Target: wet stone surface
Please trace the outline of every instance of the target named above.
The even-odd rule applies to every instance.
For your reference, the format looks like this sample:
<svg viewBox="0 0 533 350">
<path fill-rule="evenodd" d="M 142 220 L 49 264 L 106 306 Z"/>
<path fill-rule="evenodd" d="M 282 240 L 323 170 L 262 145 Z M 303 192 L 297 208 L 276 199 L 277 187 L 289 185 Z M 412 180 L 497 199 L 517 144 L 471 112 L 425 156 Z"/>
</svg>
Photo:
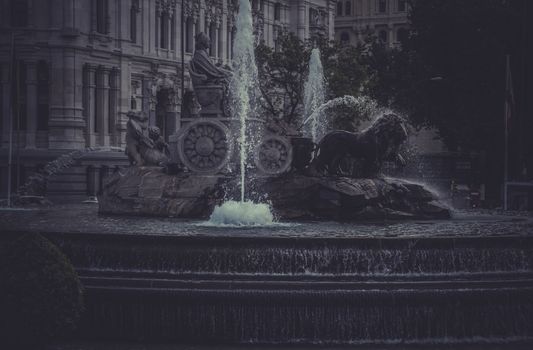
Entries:
<svg viewBox="0 0 533 350">
<path fill-rule="evenodd" d="M 278 176 L 270 176 L 255 178 L 253 184 L 270 204 L 273 213 L 282 220 L 358 221 L 363 220 L 404 219 L 446 219 L 450 217 L 449 209 L 439 201 L 438 196 L 423 185 L 399 179 L 386 177 L 366 178 L 352 178 L 332 176 L 312 176 L 293 173 L 288 173 Z M 219 176 L 201 176 L 185 173 L 177 175 L 167 175 L 159 167 L 131 167 L 108 178 L 99 197 L 100 213 L 185 218 L 208 218 L 215 206 L 221 204 L 223 198 L 237 198 L 241 195 L 234 190 L 241 188 L 236 179 Z"/>
<path fill-rule="evenodd" d="M 79 205 L 57 205 L 42 209 L 20 210 L 0 208 L 0 232 L 20 231 L 83 233 L 108 233 L 150 235 L 199 236 L 302 237 L 335 237 L 339 238 L 360 237 L 397 237 L 474 236 L 497 236 L 512 235 L 529 236 L 533 235 L 533 217 L 526 214 L 510 213 L 506 215 L 493 212 L 454 212 L 452 220 L 424 220 L 365 222 L 352 223 L 307 221 L 303 222 L 283 222 L 267 227 L 218 227 L 206 226 L 203 221 L 166 218 L 108 215 L 98 214 L 98 204 L 81 204 Z"/>
</svg>

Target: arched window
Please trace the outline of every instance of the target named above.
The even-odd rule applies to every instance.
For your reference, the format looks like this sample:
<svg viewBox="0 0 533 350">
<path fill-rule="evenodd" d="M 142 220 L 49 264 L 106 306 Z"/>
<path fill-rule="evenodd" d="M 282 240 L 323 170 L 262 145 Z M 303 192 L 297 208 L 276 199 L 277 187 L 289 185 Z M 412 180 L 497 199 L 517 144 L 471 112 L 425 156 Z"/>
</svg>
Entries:
<svg viewBox="0 0 533 350">
<path fill-rule="evenodd" d="M 406 28 L 399 28 L 397 31 L 397 41 L 401 43 L 403 43 L 407 40 L 408 36 L 408 32 Z"/>
<path fill-rule="evenodd" d="M 343 14 L 343 6 L 342 2 L 338 2 L 337 5 L 337 16 L 342 16 Z"/>
<path fill-rule="evenodd" d="M 351 3 L 350 1 L 346 1 L 345 4 L 345 15 L 347 16 L 351 16 Z"/>
<path fill-rule="evenodd" d="M 194 29 L 194 24 L 193 19 L 192 17 L 188 17 L 186 21 L 185 31 L 186 29 L 185 38 L 186 42 L 185 43 L 185 51 L 189 53 L 193 52 L 194 43 L 193 45 L 194 39 L 193 35 Z"/>
<path fill-rule="evenodd" d="M 348 32 L 342 32 L 340 36 L 340 39 L 341 43 L 346 44 L 348 44 L 350 40 L 350 36 Z"/>
<path fill-rule="evenodd" d="M 384 43 L 386 43 L 388 38 L 387 31 L 385 30 L 380 30 L 378 36 L 380 41 Z"/>
</svg>

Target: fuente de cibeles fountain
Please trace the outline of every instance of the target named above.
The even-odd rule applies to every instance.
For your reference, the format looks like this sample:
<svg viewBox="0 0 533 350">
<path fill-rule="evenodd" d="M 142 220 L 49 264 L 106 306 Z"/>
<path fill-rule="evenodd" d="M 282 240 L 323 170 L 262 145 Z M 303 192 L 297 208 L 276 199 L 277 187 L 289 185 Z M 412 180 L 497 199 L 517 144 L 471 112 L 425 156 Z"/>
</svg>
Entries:
<svg viewBox="0 0 533 350">
<path fill-rule="evenodd" d="M 436 195 L 421 185 L 380 175 L 384 161 L 404 162 L 399 149 L 407 139 L 406 125 L 402 119 L 393 114 L 380 115 L 369 128 L 358 133 L 335 130 L 326 133 L 326 107 L 333 103 L 355 100 L 352 96 L 325 103 L 323 70 L 318 49 L 312 51 L 310 63 L 310 70 L 304 96 L 307 135 L 291 135 L 271 132 L 258 110 L 258 73 L 255 61 L 253 26 L 249 1 L 241 1 L 236 22 L 237 29 L 234 44 L 233 70 L 229 71 L 216 66 L 210 59 L 208 53 L 210 39 L 201 32 L 196 36 L 196 48 L 189 69 L 197 101 L 202 106 L 199 115 L 183 124 L 170 146 L 161 141 L 157 128 L 147 126 L 144 116 L 131 115 L 128 125 L 128 154 L 132 162 L 132 168 L 113 177 L 105 186 L 99 200 L 101 213 L 154 215 L 181 218 L 210 218 L 207 224 L 246 226 L 273 224 L 275 220 L 341 220 L 411 218 L 450 218 L 449 208 L 440 203 Z M 349 177 L 344 176 L 341 165 L 348 158 L 359 168 Z M 167 148 L 174 156 L 167 157 Z"/>
<path fill-rule="evenodd" d="M 196 35 L 196 50 L 188 68 L 197 101 L 201 108 L 198 114 L 184 120 L 168 144 L 144 114 L 129 113 L 126 152 L 132 165 L 108 177 L 98 198 L 98 215 L 92 207 L 0 212 L 1 243 L 23 231 L 39 232 L 56 244 L 73 263 L 85 288 L 85 312 L 76 338 L 98 341 L 197 344 L 325 344 L 329 346 L 357 344 L 389 345 L 476 344 L 531 344 L 533 340 L 533 218 L 452 213 L 426 185 L 382 175 L 383 162 L 405 163 L 400 150 L 408 137 L 405 120 L 391 113 L 379 114 L 369 126 L 356 133 L 329 129 L 328 122 L 338 105 L 363 109 L 364 99 L 347 96 L 325 102 L 319 50 L 313 50 L 300 134 L 269 127 L 257 106 L 258 95 L 250 0 L 240 0 L 232 70 L 215 66 L 208 55 L 210 39 L 202 32 Z"/>
</svg>

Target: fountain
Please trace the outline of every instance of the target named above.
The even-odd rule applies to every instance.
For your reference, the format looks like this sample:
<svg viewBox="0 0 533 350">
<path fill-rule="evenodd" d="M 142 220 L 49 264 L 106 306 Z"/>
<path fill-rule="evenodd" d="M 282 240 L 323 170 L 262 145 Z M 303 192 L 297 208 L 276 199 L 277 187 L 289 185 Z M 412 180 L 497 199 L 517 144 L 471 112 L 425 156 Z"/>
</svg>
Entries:
<svg viewBox="0 0 533 350">
<path fill-rule="evenodd" d="M 307 131 L 314 137 L 317 150 L 301 146 L 303 137 L 265 132 L 254 108 L 257 75 L 253 55 L 250 1 L 240 0 L 235 49 L 236 62 L 231 73 L 211 62 L 208 53 L 210 39 L 199 32 L 189 71 L 200 110 L 198 115 L 185 121 L 167 146 L 141 115 L 130 114 L 127 152 L 132 166 L 108 177 L 98 201 L 98 212 L 51 210 L 44 212 L 2 212 L 0 244 L 23 231 L 39 231 L 51 240 L 73 261 L 87 292 L 87 306 L 78 336 L 91 339 L 220 344 L 438 344 L 503 343 L 515 341 L 533 341 L 533 219 L 460 215 L 449 221 L 451 211 L 440 202 L 437 195 L 421 184 L 383 176 L 381 172 L 384 162 L 403 163 L 401 148 L 407 137 L 405 120 L 388 112 L 378 116 L 367 129 L 357 132 L 321 129 L 325 117 L 339 113 L 337 108 L 351 107 L 358 114 L 374 113 L 376 107 L 365 98 L 345 97 L 314 105 L 308 102 L 306 110 Z M 310 73 L 309 86 L 320 86 L 319 70 Z M 314 52 L 310 69 L 318 68 L 318 51 Z M 263 198 L 256 197 L 254 191 L 264 194 Z M 342 164 L 352 164 L 349 172 Z"/>
<path fill-rule="evenodd" d="M 309 71 L 307 79 L 304 86 L 304 117 L 309 118 L 310 120 L 310 125 L 306 130 L 309 137 L 310 135 L 314 143 L 318 143 L 326 128 L 325 121 L 322 113 L 317 111 L 320 106 L 325 103 L 325 81 L 322 63 L 320 56 L 320 51 L 318 48 L 314 48 L 311 53 L 309 64 Z"/>
</svg>

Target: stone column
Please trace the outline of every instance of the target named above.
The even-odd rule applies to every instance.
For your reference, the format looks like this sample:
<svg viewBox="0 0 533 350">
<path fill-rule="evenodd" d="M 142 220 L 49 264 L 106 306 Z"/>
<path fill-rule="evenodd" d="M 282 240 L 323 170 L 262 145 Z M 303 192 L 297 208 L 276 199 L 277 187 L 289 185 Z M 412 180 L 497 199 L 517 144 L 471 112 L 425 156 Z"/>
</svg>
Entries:
<svg viewBox="0 0 533 350">
<path fill-rule="evenodd" d="M 97 115 L 98 137 L 100 146 L 109 146 L 109 79 L 110 69 L 106 67 L 101 67 L 98 71 L 97 88 L 97 112 L 96 110 Z"/>
<path fill-rule="evenodd" d="M 205 20 L 205 5 L 202 5 L 200 6 L 198 23 L 199 25 L 198 32 L 203 32 L 207 34 L 209 34 L 205 31 L 209 30 L 205 28 L 206 21 Z"/>
<path fill-rule="evenodd" d="M 227 18 L 225 14 L 222 18 L 222 19 L 220 27 L 219 39 L 219 47 L 221 50 L 220 54 L 221 52 L 220 58 L 224 60 L 225 62 L 228 61 L 227 42 Z"/>
<path fill-rule="evenodd" d="M 119 99 L 117 117 L 117 146 L 121 147 L 125 145 L 126 124 L 128 119 L 126 115 L 130 111 L 131 107 L 131 97 L 133 94 L 132 90 L 131 71 L 131 63 L 127 60 L 122 60 L 120 65 L 118 81 L 119 91 L 118 90 Z"/>
<path fill-rule="evenodd" d="M 191 49 L 191 53 L 194 52 L 195 48 L 196 33 L 197 33 L 196 29 L 197 25 L 197 21 L 198 21 L 197 17 L 193 17 L 192 27 L 191 30 L 192 36 L 191 45 L 192 45 Z"/>
<path fill-rule="evenodd" d="M 96 143 L 95 129 L 96 127 L 95 123 L 96 119 L 96 74 L 97 66 L 89 64 L 86 64 L 85 68 L 85 72 L 86 76 L 85 79 L 86 85 L 84 86 L 85 92 L 85 98 L 86 104 L 85 108 L 86 126 L 86 145 L 89 147 L 94 147 Z"/>
<path fill-rule="evenodd" d="M 118 109 L 118 98 L 120 89 L 119 88 L 119 77 L 120 71 L 116 68 L 112 68 L 110 76 L 110 82 L 109 105 L 109 132 L 111 136 L 111 146 L 117 146 L 119 142 L 117 135 L 118 117 L 117 113 Z"/>
<path fill-rule="evenodd" d="M 172 20 L 174 14 L 173 11 L 169 11 L 168 15 L 166 17 L 166 21 L 167 21 L 166 25 L 167 35 L 166 45 L 168 50 L 172 50 L 173 45 L 172 40 L 174 38 L 172 34 L 173 31 Z"/>
<path fill-rule="evenodd" d="M 201 19 L 201 23 L 205 23 L 205 28 L 204 33 L 208 36 L 209 40 L 210 47 L 209 50 L 208 55 L 212 57 L 213 56 L 212 52 L 213 53 L 214 48 L 212 44 L 213 42 L 211 32 L 211 23 L 210 21 L 206 19 L 205 21 Z"/>
<path fill-rule="evenodd" d="M 217 21 L 215 23 L 215 37 L 214 44 L 215 42 L 214 53 L 213 57 L 221 58 L 219 54 L 219 46 L 220 28 L 220 23 L 221 22 Z"/>
<path fill-rule="evenodd" d="M 83 118 L 82 101 L 82 71 L 83 67 L 80 60 L 76 60 L 76 52 L 72 49 L 66 48 L 52 51 L 51 64 L 51 82 L 50 109 L 51 113 L 49 123 L 49 148 L 54 149 L 74 149 L 83 148 L 85 144 L 84 133 L 85 135 L 85 122 Z"/>
<path fill-rule="evenodd" d="M 36 148 L 37 115 L 38 106 L 37 83 L 37 66 L 36 62 L 26 62 L 26 70 L 27 74 L 26 78 L 27 94 L 27 115 L 26 144 L 26 148 Z"/>
</svg>

